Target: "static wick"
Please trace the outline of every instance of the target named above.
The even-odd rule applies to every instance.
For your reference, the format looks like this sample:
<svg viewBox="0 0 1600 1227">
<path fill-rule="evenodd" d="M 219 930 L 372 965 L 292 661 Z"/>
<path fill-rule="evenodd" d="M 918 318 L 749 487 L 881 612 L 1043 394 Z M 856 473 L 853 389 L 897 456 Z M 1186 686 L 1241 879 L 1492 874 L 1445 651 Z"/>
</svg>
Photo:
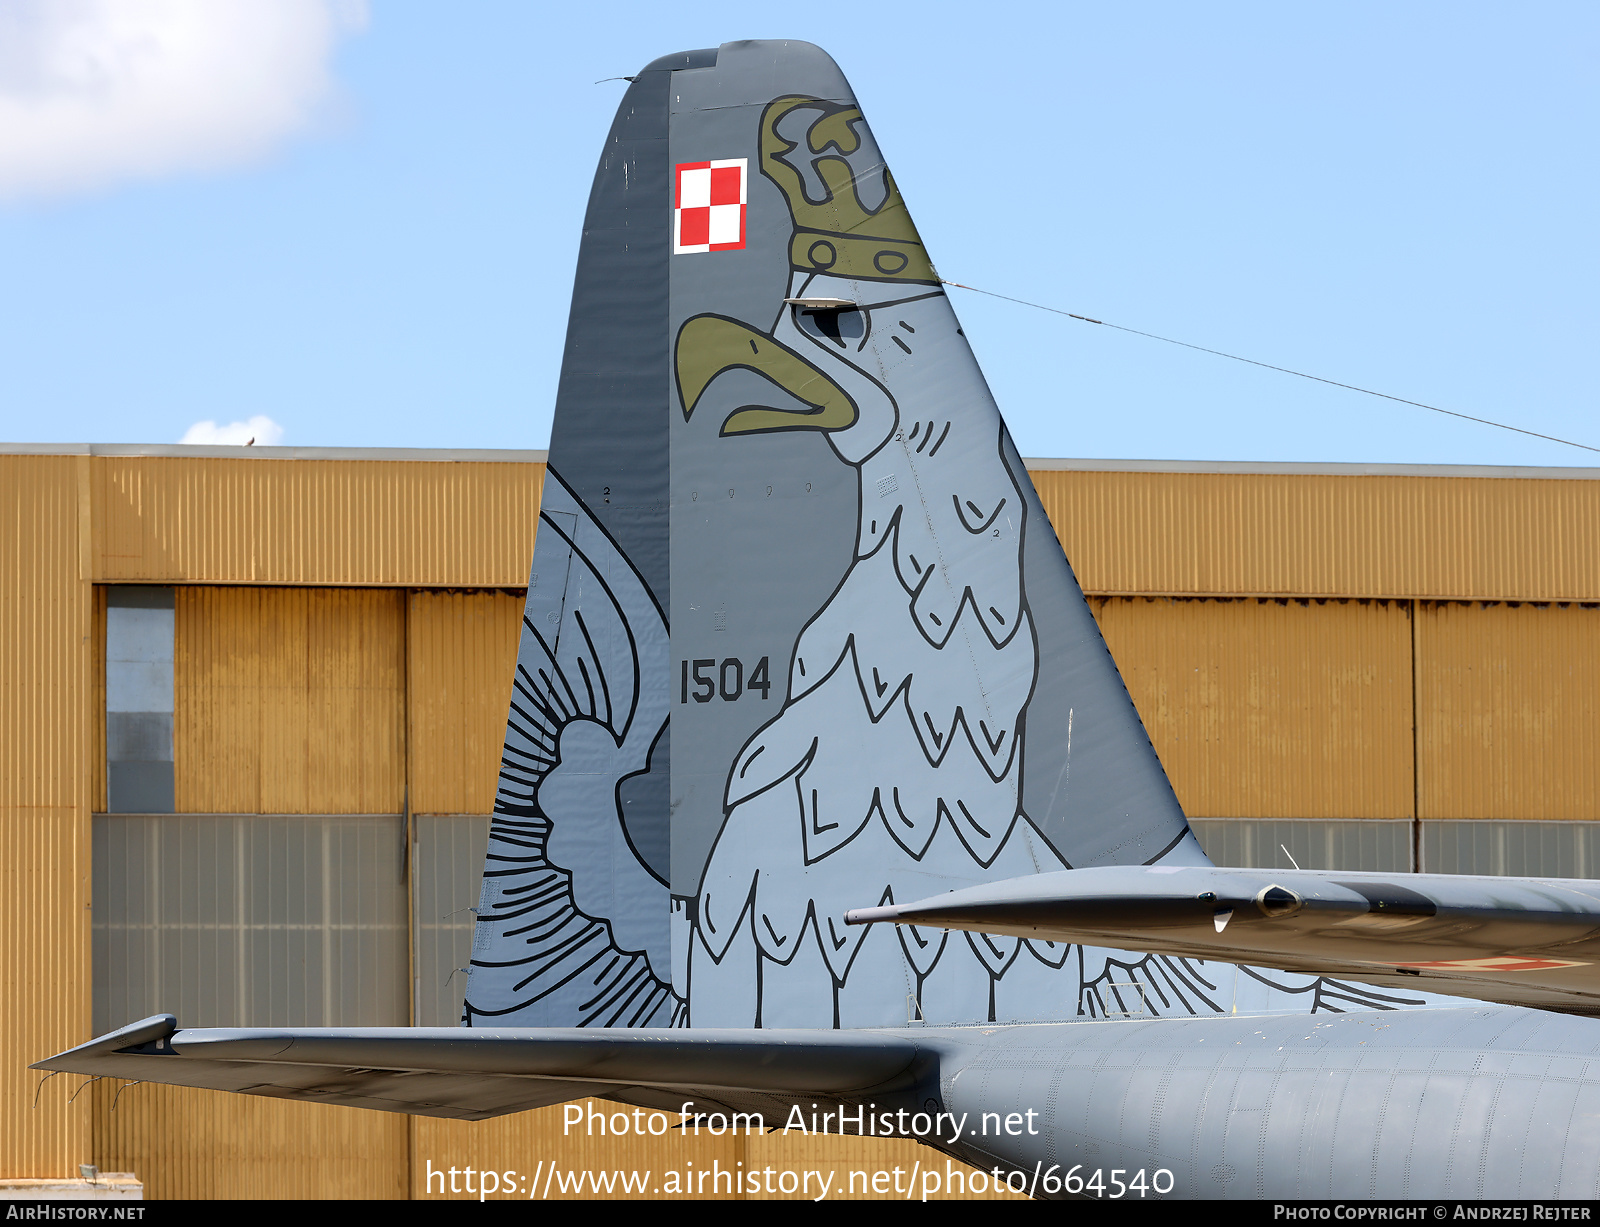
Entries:
<svg viewBox="0 0 1600 1227">
<path fill-rule="evenodd" d="M 41 1079 L 37 1086 L 32 1108 L 36 1109 L 38 1105 L 38 1101 L 44 1084 L 52 1078 L 62 1071 L 58 1070 L 52 1070 L 45 1074 Z"/>
<path fill-rule="evenodd" d="M 104 1079 L 107 1075 L 99 1075 L 91 1078 L 79 1087 L 68 1100 L 67 1107 L 71 1105 L 82 1091 L 84 1089 L 96 1082 Z"/>
</svg>

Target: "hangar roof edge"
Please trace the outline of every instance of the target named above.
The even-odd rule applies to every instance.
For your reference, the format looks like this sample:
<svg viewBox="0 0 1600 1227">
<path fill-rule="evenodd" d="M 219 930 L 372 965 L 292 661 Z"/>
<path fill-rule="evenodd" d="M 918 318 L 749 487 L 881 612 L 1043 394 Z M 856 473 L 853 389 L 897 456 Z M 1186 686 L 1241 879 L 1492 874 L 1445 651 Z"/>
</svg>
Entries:
<svg viewBox="0 0 1600 1227">
<path fill-rule="evenodd" d="M 299 460 L 545 463 L 549 454 L 545 449 L 468 449 L 238 446 L 160 444 L 8 443 L 0 442 L 0 454 L 81 455 L 112 457 L 213 458 Z"/>
<path fill-rule="evenodd" d="M 1600 467 L 1450 465 L 1138 459 L 1023 458 L 1029 471 L 1121 472 L 1268 475 L 1305 475 L 1587 480 L 1600 480 Z M 547 449 L 368 448 L 346 447 L 258 447 L 157 444 L 0 443 L 0 455 L 81 455 L 120 457 L 217 458 L 297 460 L 530 463 L 547 462 Z"/>
<path fill-rule="evenodd" d="M 1105 459 L 1069 459 L 1024 457 L 1024 465 L 1031 471 L 1122 472 L 1266 475 L 1305 475 L 1533 479 L 1600 480 L 1600 467 L 1573 467 L 1284 462 Z"/>
</svg>

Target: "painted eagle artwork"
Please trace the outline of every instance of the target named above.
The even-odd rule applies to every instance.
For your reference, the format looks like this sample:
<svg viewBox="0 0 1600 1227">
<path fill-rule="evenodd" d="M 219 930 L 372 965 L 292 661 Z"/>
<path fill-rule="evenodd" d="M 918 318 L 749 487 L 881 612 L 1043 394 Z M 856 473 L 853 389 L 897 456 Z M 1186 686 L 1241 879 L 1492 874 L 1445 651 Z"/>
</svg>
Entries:
<svg viewBox="0 0 1600 1227">
<path fill-rule="evenodd" d="M 783 711 L 745 745 L 727 776 L 726 814 L 695 904 L 694 962 L 762 959 L 760 1021 L 774 1014 L 769 995 L 825 1026 L 944 1016 L 960 997 L 987 999 L 1021 957 L 1016 979 L 1042 975 L 1057 984 L 1068 950 L 1052 944 L 908 929 L 880 932 L 845 927 L 842 914 L 862 901 L 907 900 L 992 874 L 997 880 L 1066 866 L 1020 809 L 1021 729 L 1036 675 L 1036 646 L 1023 583 L 1021 554 L 1027 512 L 997 413 L 917 413 L 922 401 L 963 409 L 989 400 L 922 245 L 857 109 L 802 97 L 772 102 L 762 119 L 761 170 L 785 192 L 795 224 L 787 300 L 766 332 L 713 314 L 689 319 L 679 332 L 675 370 L 684 414 L 715 412 L 715 380 L 734 365 L 758 371 L 802 406 L 734 408 L 720 427 L 729 447 L 745 435 L 769 431 L 818 430 L 857 477 L 859 518 L 854 556 L 831 596 L 804 627 L 794 652 Z M 944 396 L 918 396 L 932 381 L 943 385 Z M 951 398 L 952 379 L 976 385 Z"/>
<path fill-rule="evenodd" d="M 699 451 L 673 450 L 673 557 L 689 556 L 678 529 L 705 509 L 698 486 L 723 486 L 734 501 L 739 449 L 826 440 L 820 457 L 855 516 L 837 563 L 795 619 L 791 652 L 753 660 L 708 654 L 679 653 L 658 599 L 551 460 L 477 936 L 468 1019 L 526 1024 L 859 1027 L 938 1022 L 1223 1013 L 1242 1003 L 1299 1010 L 1388 1003 L 1371 989 L 1317 978 L 989 935 L 890 926 L 846 927 L 845 911 L 1071 867 L 1075 854 L 1029 816 L 1024 772 L 1047 763 L 1049 805 L 1087 830 L 1098 816 L 1072 812 L 1074 720 L 1097 721 L 1055 674 L 1049 699 L 1062 744 L 1029 748 L 1028 717 L 1042 686 L 1040 636 L 1024 573 L 1030 533 L 1059 549 L 922 242 L 856 105 L 792 94 L 761 108 L 754 158 L 680 163 L 675 259 L 744 249 L 752 190 L 783 203 L 764 214 L 772 289 L 765 308 L 698 310 L 691 276 L 670 344 L 674 429 Z M 665 780 L 669 718 L 729 723 L 759 685 L 759 717 L 708 743 L 679 728 L 669 804 Z M 1205 864 L 1168 790 L 1170 837 L 1144 863 Z M 682 176 L 724 183 L 719 219 L 689 232 L 687 197 L 717 199 Z M 726 504 L 717 541 L 736 554 L 740 524 Z M 698 800 L 677 775 L 705 777 Z M 1117 675 L 1091 625 L 1092 648 Z M 674 561 L 673 600 L 686 582 Z M 695 806 L 709 815 L 693 839 Z"/>
<path fill-rule="evenodd" d="M 1034 1197 L 1593 1199 L 1600 1148 L 1600 1027 L 1594 1013 L 1600 882 L 1213 866 L 1198 843 L 846 80 L 824 51 L 801 41 L 749 40 L 662 56 L 626 80 L 586 208 L 465 999 L 466 1027 L 180 1028 L 174 1015 L 150 1016 L 34 1067 L 462 1120 L 609 1100 L 610 1135 L 682 1125 L 715 1133 L 806 1119 L 805 1155 L 837 1133 L 914 1139 L 945 1160 L 943 1194 L 975 1176 Z M 1067 238 L 1032 167 L 1063 149 L 1057 117 L 1043 116 L 1030 157 L 1004 162 L 992 137 L 1005 108 L 972 94 L 957 71 L 940 75 L 935 173 L 973 238 L 1017 253 Z M 536 467 L 507 472 L 503 542 L 518 542 Z M 1051 516 L 1070 540 L 1087 529 L 1064 497 Z M 1387 991 L 1310 974 L 1309 969 L 1378 979 Z"/>
</svg>

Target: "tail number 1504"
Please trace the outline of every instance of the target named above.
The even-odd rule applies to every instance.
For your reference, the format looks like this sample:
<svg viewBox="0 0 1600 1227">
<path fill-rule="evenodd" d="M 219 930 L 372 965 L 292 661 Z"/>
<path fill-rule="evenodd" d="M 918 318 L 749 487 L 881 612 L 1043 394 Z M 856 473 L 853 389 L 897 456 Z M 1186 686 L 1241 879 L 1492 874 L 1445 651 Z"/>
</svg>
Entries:
<svg viewBox="0 0 1600 1227">
<path fill-rule="evenodd" d="M 732 702 L 747 693 L 758 692 L 763 700 L 767 699 L 771 688 L 768 657 L 763 656 L 747 677 L 743 663 L 738 658 L 706 659 L 680 662 L 680 703 L 687 703 L 691 697 L 698 703 L 706 703 L 719 696 L 723 701 Z"/>
</svg>

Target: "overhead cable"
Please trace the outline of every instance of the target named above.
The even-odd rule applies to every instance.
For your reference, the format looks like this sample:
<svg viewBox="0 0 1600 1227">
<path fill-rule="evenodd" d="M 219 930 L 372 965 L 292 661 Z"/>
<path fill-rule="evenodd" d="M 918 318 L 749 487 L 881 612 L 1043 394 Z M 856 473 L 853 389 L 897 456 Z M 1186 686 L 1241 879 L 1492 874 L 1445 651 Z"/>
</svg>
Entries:
<svg viewBox="0 0 1600 1227">
<path fill-rule="evenodd" d="M 1593 452 L 1600 453 L 1600 448 L 1412 400 L 1237 355 L 1180 340 L 1151 333 L 1037 303 L 942 279 L 943 284 L 1060 315 L 1073 319 L 1283 373 L 1466 420 Z"/>
</svg>

